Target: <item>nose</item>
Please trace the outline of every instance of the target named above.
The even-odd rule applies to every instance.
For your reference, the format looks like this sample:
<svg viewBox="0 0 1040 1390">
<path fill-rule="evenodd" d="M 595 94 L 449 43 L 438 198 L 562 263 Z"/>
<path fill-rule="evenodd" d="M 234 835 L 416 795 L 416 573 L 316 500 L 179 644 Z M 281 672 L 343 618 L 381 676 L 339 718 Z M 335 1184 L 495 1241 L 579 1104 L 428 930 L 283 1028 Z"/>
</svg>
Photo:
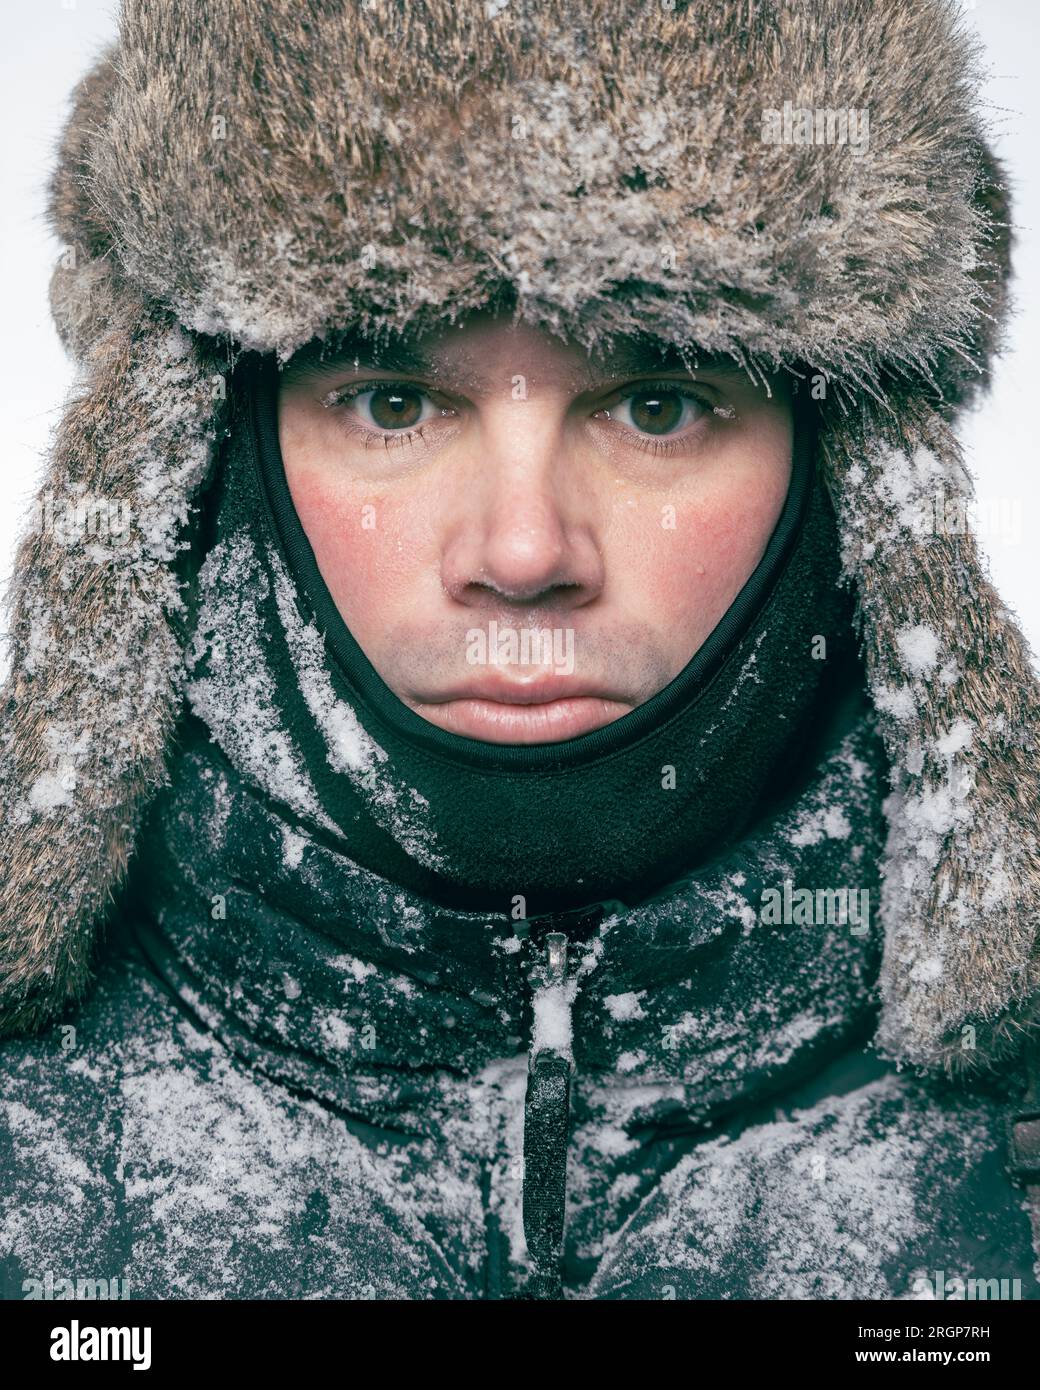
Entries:
<svg viewBox="0 0 1040 1390">
<path fill-rule="evenodd" d="M 539 606 L 566 612 L 590 602 L 602 591 L 604 580 L 602 554 L 597 542 L 594 497 L 589 489 L 582 491 L 576 468 L 569 468 L 563 429 L 533 419 L 533 413 L 526 418 L 499 419 L 484 428 L 467 477 L 468 484 L 452 504 L 454 515 L 442 561 L 442 583 L 450 597 L 470 607 Z"/>
</svg>

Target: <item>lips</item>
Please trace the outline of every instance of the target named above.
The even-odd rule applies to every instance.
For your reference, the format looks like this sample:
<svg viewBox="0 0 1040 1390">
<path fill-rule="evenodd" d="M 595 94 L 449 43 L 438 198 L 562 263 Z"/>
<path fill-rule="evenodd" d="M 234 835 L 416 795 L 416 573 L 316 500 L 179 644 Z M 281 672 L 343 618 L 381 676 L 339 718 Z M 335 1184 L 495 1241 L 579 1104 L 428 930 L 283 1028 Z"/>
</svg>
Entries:
<svg viewBox="0 0 1040 1390">
<path fill-rule="evenodd" d="M 566 699 L 585 698 L 614 699 L 612 694 L 565 675 L 539 675 L 526 680 L 488 676 L 463 683 L 445 692 L 429 698 L 423 703 L 436 703 L 458 700 L 485 700 L 508 705 L 524 705 L 543 704 Z"/>
<path fill-rule="evenodd" d="M 564 741 L 594 731 L 631 711 L 633 703 L 621 700 L 564 676 L 540 676 L 529 681 L 486 677 L 416 702 L 416 711 L 429 721 L 451 732 L 489 742 L 521 744 Z"/>
</svg>

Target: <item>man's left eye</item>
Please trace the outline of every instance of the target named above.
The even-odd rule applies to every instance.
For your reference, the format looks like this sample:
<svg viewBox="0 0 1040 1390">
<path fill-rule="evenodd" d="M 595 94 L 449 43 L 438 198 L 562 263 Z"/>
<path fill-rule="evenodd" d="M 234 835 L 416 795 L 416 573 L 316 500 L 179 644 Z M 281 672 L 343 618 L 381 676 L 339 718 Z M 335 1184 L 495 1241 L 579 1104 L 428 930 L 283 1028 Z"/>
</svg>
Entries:
<svg viewBox="0 0 1040 1390">
<path fill-rule="evenodd" d="M 364 421 L 380 429 L 391 431 L 412 428 L 430 418 L 436 411 L 433 403 L 424 391 L 406 386 L 381 386 L 357 393 L 351 398 L 351 403 Z"/>
<path fill-rule="evenodd" d="M 668 435 L 688 425 L 710 410 L 697 396 L 678 388 L 670 389 L 648 388 L 623 397 L 607 412 L 610 417 L 644 434 L 657 435 Z"/>
</svg>

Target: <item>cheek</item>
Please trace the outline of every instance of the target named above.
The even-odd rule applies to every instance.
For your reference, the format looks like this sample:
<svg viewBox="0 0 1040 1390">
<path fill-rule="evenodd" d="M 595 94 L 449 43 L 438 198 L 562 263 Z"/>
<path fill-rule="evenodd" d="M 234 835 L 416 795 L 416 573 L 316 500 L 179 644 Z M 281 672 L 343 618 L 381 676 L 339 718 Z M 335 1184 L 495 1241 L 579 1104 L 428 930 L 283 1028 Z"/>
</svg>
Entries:
<svg viewBox="0 0 1040 1390">
<path fill-rule="evenodd" d="M 651 625 L 668 634 L 689 634 L 695 650 L 725 613 L 760 560 L 781 512 L 790 472 L 782 459 L 775 469 L 736 474 L 724 483 L 676 498 L 665 512 L 665 503 L 643 516 L 641 526 L 634 516 L 620 541 L 627 555 L 627 571 L 634 581 L 630 592 Z M 685 648 L 677 654 L 683 664 L 693 652 Z"/>
<path fill-rule="evenodd" d="M 287 471 L 287 479 L 297 514 L 313 550 L 320 572 L 339 610 L 356 639 L 367 650 L 391 626 L 399 610 L 407 610 L 428 541 L 421 524 L 425 509 L 401 506 L 360 485 L 331 476 L 320 469 L 302 468 Z"/>
</svg>

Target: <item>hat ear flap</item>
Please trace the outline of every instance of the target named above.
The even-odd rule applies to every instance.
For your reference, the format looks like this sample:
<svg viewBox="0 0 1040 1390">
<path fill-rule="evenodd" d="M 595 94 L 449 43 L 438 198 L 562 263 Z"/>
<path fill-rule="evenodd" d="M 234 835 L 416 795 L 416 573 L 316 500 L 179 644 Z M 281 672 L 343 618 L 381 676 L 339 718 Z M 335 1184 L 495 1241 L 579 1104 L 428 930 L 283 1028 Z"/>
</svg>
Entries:
<svg viewBox="0 0 1040 1390">
<path fill-rule="evenodd" d="M 883 873 L 881 915 L 886 934 L 880 980 L 882 1015 L 876 1042 L 883 1054 L 912 1063 L 963 1072 L 1017 1050 L 1026 1024 L 1040 1017 L 1040 953 L 1040 759 L 1037 742 L 1040 693 L 1024 639 L 984 574 L 970 524 L 973 488 L 952 429 L 938 413 L 918 401 L 905 403 L 896 419 L 870 406 L 857 426 L 843 425 L 825 435 L 825 463 L 838 514 L 844 574 L 857 584 L 857 612 L 870 690 L 891 764 L 892 791 L 885 804 L 889 830 Z"/>
<path fill-rule="evenodd" d="M 89 978 L 94 934 L 125 872 L 144 805 L 165 779 L 165 749 L 178 712 L 181 657 L 176 625 L 184 604 L 175 564 L 192 497 L 208 475 L 225 404 L 222 373 L 210 350 L 112 278 L 109 260 L 85 267 L 89 308 L 76 319 L 86 354 L 82 376 L 57 430 L 29 525 L 18 548 L 10 597 L 11 666 L 4 688 L 0 746 L 0 1033 L 40 1026 L 83 991 Z"/>
</svg>

